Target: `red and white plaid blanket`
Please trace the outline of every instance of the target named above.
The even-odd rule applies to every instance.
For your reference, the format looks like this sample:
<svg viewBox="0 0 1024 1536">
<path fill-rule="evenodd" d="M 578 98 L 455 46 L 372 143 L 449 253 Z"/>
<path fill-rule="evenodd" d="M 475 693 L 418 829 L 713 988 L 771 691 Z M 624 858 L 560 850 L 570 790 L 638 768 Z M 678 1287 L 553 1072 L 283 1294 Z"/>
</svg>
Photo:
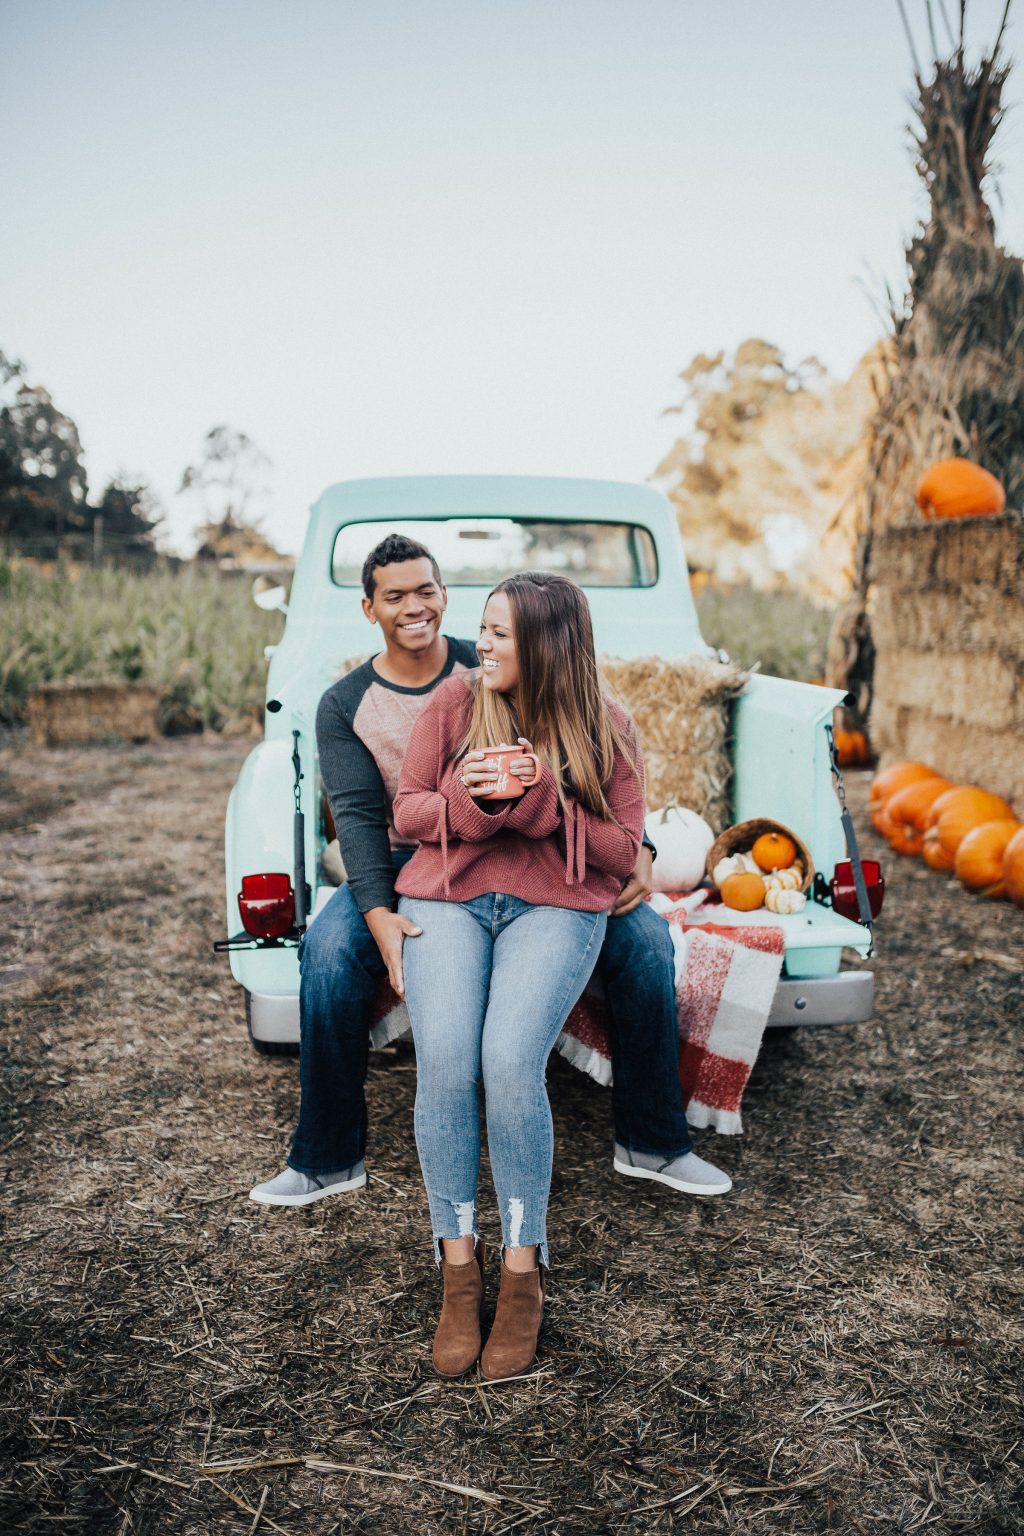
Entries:
<svg viewBox="0 0 1024 1536">
<path fill-rule="evenodd" d="M 785 941 L 780 927 L 733 922 L 734 915 L 703 891 L 682 898 L 654 896 L 651 904 L 670 922 L 676 958 L 676 989 L 680 1036 L 680 1075 L 688 1122 L 696 1128 L 710 1127 L 723 1134 L 741 1134 L 741 1099 L 758 1053 L 780 973 Z M 567 1060 L 605 1086 L 612 1082 L 606 1007 L 600 981 L 594 980 L 571 1012 L 555 1047 Z M 379 1048 L 409 1033 L 407 1010 L 385 982 L 380 993 L 371 1040 Z"/>
<path fill-rule="evenodd" d="M 784 951 L 784 938 L 780 927 L 733 922 L 734 915 L 703 891 L 684 897 L 654 896 L 651 904 L 670 922 L 676 959 L 676 991 L 680 1038 L 680 1076 L 688 1123 L 697 1128 L 711 1127 L 722 1134 L 742 1134 L 741 1100 L 759 1050 L 779 978 Z M 556 1044 L 561 1055 L 605 1085 L 612 1079 L 606 1008 L 599 982 L 593 982 L 573 1009 Z"/>
</svg>

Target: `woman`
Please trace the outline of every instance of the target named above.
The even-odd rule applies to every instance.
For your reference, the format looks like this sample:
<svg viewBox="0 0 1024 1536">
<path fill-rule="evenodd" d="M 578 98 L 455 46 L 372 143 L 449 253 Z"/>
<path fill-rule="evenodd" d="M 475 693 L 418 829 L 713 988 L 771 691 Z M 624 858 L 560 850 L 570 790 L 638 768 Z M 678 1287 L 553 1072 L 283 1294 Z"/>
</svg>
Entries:
<svg viewBox="0 0 1024 1536">
<path fill-rule="evenodd" d="M 483 1078 L 490 1162 L 499 1203 L 504 1246 L 496 1317 L 480 1363 L 486 1379 L 519 1375 L 533 1361 L 543 1306 L 553 1135 L 545 1084 L 546 1061 L 565 1019 L 587 982 L 601 949 L 609 910 L 636 862 L 645 815 L 643 769 L 632 723 L 621 709 L 602 695 L 586 598 L 569 579 L 527 572 L 500 583 L 487 599 L 478 643 L 481 671 L 440 684 L 412 730 L 394 808 L 395 828 L 421 845 L 398 877 L 399 910 L 423 930 L 404 944 L 405 986 L 417 1053 L 416 1138 L 444 1282 L 444 1302 L 433 1346 L 434 1365 L 441 1376 L 461 1376 L 479 1357 L 484 1254 L 475 1223 L 480 1149 L 478 1093 Z M 497 775 L 483 748 L 518 742 L 525 754 L 510 765 L 523 788 L 519 798 L 487 801 Z"/>
</svg>

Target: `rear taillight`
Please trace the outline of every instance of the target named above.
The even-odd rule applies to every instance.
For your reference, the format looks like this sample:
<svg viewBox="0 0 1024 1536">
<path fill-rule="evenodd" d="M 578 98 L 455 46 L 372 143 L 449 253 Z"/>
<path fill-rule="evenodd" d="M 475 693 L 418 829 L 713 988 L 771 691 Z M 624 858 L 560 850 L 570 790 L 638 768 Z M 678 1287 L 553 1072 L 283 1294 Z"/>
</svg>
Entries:
<svg viewBox="0 0 1024 1536">
<path fill-rule="evenodd" d="M 860 915 L 852 861 L 842 861 L 836 864 L 830 887 L 833 910 L 854 921 L 859 921 Z M 864 860 L 861 865 L 872 917 L 877 918 L 884 900 L 885 883 L 880 864 L 872 860 Z"/>
<path fill-rule="evenodd" d="M 283 873 L 263 873 L 243 877 L 238 901 L 242 924 L 247 933 L 256 938 L 279 938 L 289 932 L 294 925 L 295 905 L 294 892 L 290 877 Z"/>
</svg>

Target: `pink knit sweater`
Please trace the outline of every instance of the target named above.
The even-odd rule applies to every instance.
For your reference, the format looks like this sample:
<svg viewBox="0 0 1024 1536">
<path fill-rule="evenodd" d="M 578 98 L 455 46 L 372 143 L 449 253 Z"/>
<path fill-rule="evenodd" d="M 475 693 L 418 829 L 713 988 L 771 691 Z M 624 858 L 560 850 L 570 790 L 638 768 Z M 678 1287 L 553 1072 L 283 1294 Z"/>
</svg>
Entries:
<svg viewBox="0 0 1024 1536">
<path fill-rule="evenodd" d="M 395 888 L 404 896 L 461 901 L 496 891 L 536 904 L 594 911 L 610 909 L 636 863 L 642 835 L 645 806 L 643 766 L 632 721 L 616 704 L 608 705 L 636 755 L 638 773 L 618 754 L 605 795 L 616 820 L 605 821 L 570 798 L 563 812 L 551 771 L 544 765 L 539 780 L 520 797 L 486 810 L 466 791 L 460 776 L 461 759 L 452 759 L 466 732 L 473 698 L 463 677 L 440 683 L 417 719 L 409 739 L 393 809 L 395 827 L 402 836 L 419 839 L 420 847 L 398 875 Z"/>
</svg>

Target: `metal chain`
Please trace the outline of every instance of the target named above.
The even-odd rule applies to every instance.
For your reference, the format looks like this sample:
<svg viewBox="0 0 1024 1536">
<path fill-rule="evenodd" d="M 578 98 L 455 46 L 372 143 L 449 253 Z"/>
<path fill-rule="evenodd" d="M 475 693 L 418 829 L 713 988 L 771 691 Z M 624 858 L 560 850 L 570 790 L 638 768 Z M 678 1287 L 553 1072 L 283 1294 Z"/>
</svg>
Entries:
<svg viewBox="0 0 1024 1536">
<path fill-rule="evenodd" d="M 297 814 L 302 811 L 300 786 L 304 776 L 301 770 L 301 762 L 299 752 L 300 731 L 293 729 L 293 748 L 292 759 L 294 774 L 294 792 L 295 810 Z"/>
<path fill-rule="evenodd" d="M 841 807 L 841 812 L 845 815 L 848 811 L 844 781 L 839 762 L 838 753 L 831 724 L 826 724 L 825 728 L 828 741 L 832 776 L 834 781 L 835 790 Z"/>
<path fill-rule="evenodd" d="M 842 824 L 854 878 L 860 922 L 868 930 L 870 941 L 867 958 L 874 954 L 874 927 L 853 820 L 847 805 L 845 786 L 838 758 L 838 753 L 831 724 L 826 723 L 825 728 L 828 742 L 834 788 L 840 805 Z"/>
</svg>

